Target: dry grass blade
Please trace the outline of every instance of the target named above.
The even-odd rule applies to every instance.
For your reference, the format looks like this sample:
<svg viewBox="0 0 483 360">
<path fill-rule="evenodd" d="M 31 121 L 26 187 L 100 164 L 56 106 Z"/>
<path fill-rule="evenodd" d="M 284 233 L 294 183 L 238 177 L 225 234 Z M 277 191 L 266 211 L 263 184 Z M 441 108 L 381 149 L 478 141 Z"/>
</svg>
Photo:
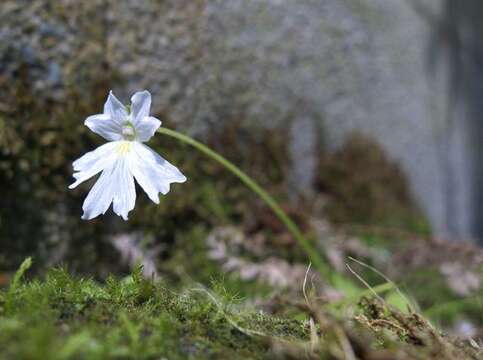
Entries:
<svg viewBox="0 0 483 360">
<path fill-rule="evenodd" d="M 384 303 L 384 299 L 379 295 L 378 295 L 376 291 L 374 291 L 370 285 L 358 274 L 351 268 L 349 264 L 346 264 L 347 267 L 350 272 L 362 283 L 372 292 L 375 297 L 379 299 L 382 303 Z"/>
<path fill-rule="evenodd" d="M 410 312 L 414 312 L 413 307 L 414 309 L 414 307 L 410 301 L 402 292 L 396 284 L 388 277 L 380 271 L 372 266 L 361 261 L 350 256 L 349 255 L 348 259 L 355 262 L 360 265 L 372 271 L 383 278 L 386 282 L 391 284 L 400 296 L 405 302 L 408 305 Z"/>
<path fill-rule="evenodd" d="M 302 290 L 307 306 L 310 306 L 310 302 L 307 295 L 306 290 L 307 280 L 309 272 L 311 267 L 311 263 L 309 263 L 305 274 L 303 283 Z"/>
</svg>

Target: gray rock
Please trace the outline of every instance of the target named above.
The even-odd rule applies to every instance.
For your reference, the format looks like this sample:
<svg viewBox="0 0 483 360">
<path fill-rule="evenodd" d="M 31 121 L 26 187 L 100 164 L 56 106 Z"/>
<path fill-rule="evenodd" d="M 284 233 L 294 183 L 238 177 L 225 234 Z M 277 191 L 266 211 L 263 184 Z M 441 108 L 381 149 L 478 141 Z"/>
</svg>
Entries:
<svg viewBox="0 0 483 360">
<path fill-rule="evenodd" d="M 227 122 L 242 118 L 253 127 L 286 128 L 291 134 L 292 184 L 299 184 L 299 190 L 309 188 L 314 176 L 314 161 L 320 140 L 330 149 L 336 149 L 352 131 L 358 131 L 378 139 L 393 159 L 400 161 L 408 176 L 415 196 L 428 215 L 438 234 L 454 237 L 478 237 L 482 231 L 477 225 L 478 207 L 475 203 L 481 185 L 474 180 L 478 164 L 475 160 L 475 114 L 465 113 L 467 98 L 460 96 L 452 102 L 455 78 L 453 54 L 458 51 L 443 34 L 462 28 L 464 14 L 482 12 L 481 7 L 475 8 L 470 0 L 463 1 L 456 20 L 452 23 L 448 10 L 452 6 L 450 0 L 228 0 L 122 0 L 95 0 L 81 3 L 71 0 L 58 1 L 55 6 L 48 0 L 19 1 L 4 0 L 0 6 L 0 61 L 3 74 L 14 77 L 20 59 L 35 71 L 30 72 L 39 96 L 49 97 L 48 87 L 84 86 L 86 69 L 92 72 L 104 71 L 100 64 L 104 61 L 125 80 L 124 86 L 113 89 L 125 98 L 134 90 L 148 87 L 155 96 L 154 105 L 185 131 L 200 135 Z M 475 40 L 470 38 L 467 44 L 471 47 Z"/>
</svg>

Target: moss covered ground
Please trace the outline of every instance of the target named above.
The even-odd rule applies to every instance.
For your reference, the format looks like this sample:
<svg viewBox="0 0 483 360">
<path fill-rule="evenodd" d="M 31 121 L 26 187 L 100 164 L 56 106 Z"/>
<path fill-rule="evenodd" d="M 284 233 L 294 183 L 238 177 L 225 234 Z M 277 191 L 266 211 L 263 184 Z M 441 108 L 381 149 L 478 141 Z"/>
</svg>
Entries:
<svg viewBox="0 0 483 360">
<path fill-rule="evenodd" d="M 305 339 L 308 335 L 307 323 L 288 319 L 281 319 L 254 312 L 240 312 L 231 310 L 231 304 L 227 298 L 206 289 L 195 287 L 176 294 L 159 283 L 143 279 L 139 271 L 121 280 L 110 278 L 102 285 L 92 280 L 72 278 L 65 269 L 53 269 L 43 279 L 24 282 L 16 281 L 0 296 L 0 356 L 5 359 L 160 359 L 189 359 L 230 358 L 234 359 L 263 358 L 267 351 L 267 345 L 262 337 L 252 336 L 250 332 L 261 332 L 280 339 Z"/>
<path fill-rule="evenodd" d="M 10 285 L 0 292 L 0 358 L 5 359 L 266 359 L 274 358 L 343 359 L 478 359 L 481 350 L 476 342 L 461 341 L 447 337 L 434 328 L 422 316 L 412 312 L 400 312 L 374 299 L 362 298 L 354 308 L 352 315 L 339 316 L 330 306 L 318 305 L 309 299 L 303 302 L 294 301 L 290 306 L 297 310 L 299 316 L 279 317 L 239 306 L 235 296 L 229 295 L 220 283 L 210 289 L 194 286 L 175 293 L 162 282 L 143 279 L 141 269 L 122 279 L 109 278 L 102 284 L 92 280 L 72 277 L 66 269 L 56 268 L 49 271 L 43 279 L 23 280 L 30 263 L 28 258 L 13 278 Z"/>
</svg>

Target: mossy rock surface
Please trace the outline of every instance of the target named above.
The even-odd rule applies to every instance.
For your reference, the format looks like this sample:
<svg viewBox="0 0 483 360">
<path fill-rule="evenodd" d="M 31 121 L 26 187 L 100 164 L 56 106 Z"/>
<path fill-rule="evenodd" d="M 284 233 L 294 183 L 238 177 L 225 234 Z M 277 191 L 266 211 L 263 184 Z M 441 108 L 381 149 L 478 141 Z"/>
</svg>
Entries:
<svg viewBox="0 0 483 360">
<path fill-rule="evenodd" d="M 481 352 L 477 344 L 446 337 L 416 313 L 402 313 L 374 300 L 363 299 L 351 317 L 338 315 L 328 307 L 311 302 L 286 304 L 299 310 L 299 316 L 281 318 L 237 306 L 231 297 L 218 286 L 212 291 L 196 285 L 179 292 L 174 292 L 162 284 L 143 279 L 140 269 L 122 280 L 110 278 L 103 284 L 87 279 L 74 278 L 64 269 L 51 269 L 43 280 L 20 281 L 30 264 L 28 260 L 15 275 L 9 288 L 0 292 L 0 359 L 247 359 L 291 358 L 296 359 L 341 359 L 350 352 L 357 359 L 477 359 Z M 344 304 L 341 313 L 348 311 Z"/>
<path fill-rule="evenodd" d="M 279 319 L 255 312 L 241 312 L 232 310 L 229 303 L 205 289 L 194 288 L 181 293 L 174 293 L 160 285 L 142 279 L 138 272 L 122 280 L 109 279 L 103 286 L 91 280 L 73 279 L 62 269 L 56 269 L 49 272 L 43 281 L 35 280 L 0 294 L 0 359 L 177 359 L 230 359 L 263 358 L 268 357 L 269 346 L 262 336 L 252 336 L 250 332 L 265 333 L 278 338 L 290 340 L 307 338 L 307 323 L 288 319 Z"/>
</svg>

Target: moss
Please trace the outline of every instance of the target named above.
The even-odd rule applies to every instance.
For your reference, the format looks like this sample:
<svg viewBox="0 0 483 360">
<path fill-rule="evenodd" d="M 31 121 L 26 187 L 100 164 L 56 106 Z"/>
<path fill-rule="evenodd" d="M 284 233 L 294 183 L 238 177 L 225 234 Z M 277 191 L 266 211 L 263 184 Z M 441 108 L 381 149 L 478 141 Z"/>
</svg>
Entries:
<svg viewBox="0 0 483 360">
<path fill-rule="evenodd" d="M 277 317 L 248 309 L 241 310 L 234 296 L 229 294 L 220 282 L 211 290 L 198 287 L 186 288 L 178 293 L 166 288 L 165 284 L 144 280 L 140 269 L 123 279 L 109 278 L 103 285 L 90 279 L 74 278 L 63 268 L 52 268 L 42 280 L 35 279 L 24 283 L 21 279 L 29 264 L 25 262 L 15 276 L 10 288 L 0 291 L 0 359 L 157 359 L 165 357 L 171 359 L 222 359 L 313 358 L 332 359 L 350 350 L 356 354 L 358 359 L 390 358 L 407 359 L 477 359 L 477 350 L 466 343 L 442 335 L 422 317 L 414 313 L 402 313 L 374 300 L 363 298 L 360 303 L 360 309 L 352 320 L 337 318 L 325 312 L 324 307 L 297 306 L 306 316 L 317 320 L 311 326 L 308 321 Z"/>
<path fill-rule="evenodd" d="M 238 312 L 218 295 L 216 304 L 203 292 L 187 291 L 183 294 L 176 294 L 161 286 L 142 279 L 138 271 L 121 281 L 111 277 L 104 286 L 91 280 L 73 279 L 62 269 L 54 269 L 49 272 L 43 281 L 36 280 L 17 286 L 13 292 L 1 293 L 0 310 L 0 337 L 1 357 L 7 359 L 56 359 L 85 358 L 91 359 L 122 358 L 151 359 L 165 357 L 172 359 L 196 358 L 200 359 L 229 357 L 235 359 L 264 358 L 268 350 L 267 344 L 261 339 L 243 332 L 243 328 L 267 332 L 276 337 L 304 339 L 307 334 L 303 324 L 296 321 L 279 319 L 258 313 Z M 7 307 L 5 297 L 10 299 Z"/>
</svg>

